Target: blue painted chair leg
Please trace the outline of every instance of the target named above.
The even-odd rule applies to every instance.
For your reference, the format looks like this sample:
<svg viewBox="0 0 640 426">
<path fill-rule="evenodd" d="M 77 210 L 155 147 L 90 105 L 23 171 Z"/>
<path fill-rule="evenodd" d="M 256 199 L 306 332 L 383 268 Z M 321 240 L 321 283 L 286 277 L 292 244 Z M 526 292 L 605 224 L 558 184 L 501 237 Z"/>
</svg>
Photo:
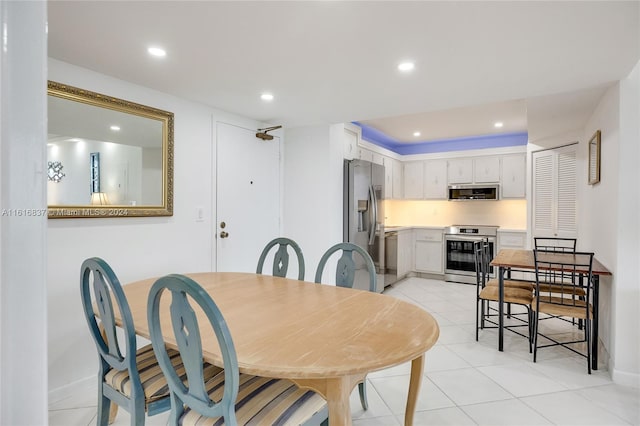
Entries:
<svg viewBox="0 0 640 426">
<path fill-rule="evenodd" d="M 366 391 L 366 386 L 365 382 L 363 382 L 359 384 L 359 392 L 361 404 L 364 410 L 368 410 L 368 405 Z"/>
<path fill-rule="evenodd" d="M 97 412 L 97 420 L 96 424 L 99 426 L 106 426 L 108 425 L 110 409 L 111 401 L 106 397 L 99 391 L 98 403 Z"/>
</svg>

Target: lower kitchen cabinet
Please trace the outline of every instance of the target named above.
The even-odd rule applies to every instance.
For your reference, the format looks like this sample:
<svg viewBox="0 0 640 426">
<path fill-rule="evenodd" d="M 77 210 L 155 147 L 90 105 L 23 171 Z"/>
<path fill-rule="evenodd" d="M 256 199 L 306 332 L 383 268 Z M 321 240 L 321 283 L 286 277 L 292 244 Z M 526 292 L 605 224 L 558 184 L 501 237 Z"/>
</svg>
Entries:
<svg viewBox="0 0 640 426">
<path fill-rule="evenodd" d="M 398 277 L 406 277 L 413 269 L 413 234 L 412 230 L 409 229 L 405 230 L 398 231 Z"/>
<path fill-rule="evenodd" d="M 414 252 L 415 256 L 415 270 L 419 272 L 440 274 L 444 274 L 443 261 L 443 229 L 415 229 L 415 236 Z"/>
</svg>

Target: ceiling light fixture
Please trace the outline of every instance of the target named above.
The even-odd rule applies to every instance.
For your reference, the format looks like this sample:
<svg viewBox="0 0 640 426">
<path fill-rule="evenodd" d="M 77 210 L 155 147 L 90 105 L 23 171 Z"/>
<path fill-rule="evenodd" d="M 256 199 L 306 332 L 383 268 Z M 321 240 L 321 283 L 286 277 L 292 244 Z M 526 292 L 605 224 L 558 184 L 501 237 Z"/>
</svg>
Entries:
<svg viewBox="0 0 640 426">
<path fill-rule="evenodd" d="M 503 126 L 503 122 L 495 122 L 494 125 L 495 128 L 502 128 Z"/>
<path fill-rule="evenodd" d="M 414 137 L 418 137 L 421 136 L 421 132 L 417 131 L 416 130 L 413 134 Z"/>
<path fill-rule="evenodd" d="M 414 70 L 415 66 L 416 65 L 412 62 L 403 62 L 398 65 L 398 70 L 405 72 L 408 72 Z"/>
<path fill-rule="evenodd" d="M 111 127 L 110 125 L 110 129 L 113 131 L 120 131 L 120 127 L 116 125 L 112 125 Z"/>
<path fill-rule="evenodd" d="M 272 101 L 274 98 L 273 94 L 268 93 L 264 93 L 259 97 L 264 101 Z"/>
<path fill-rule="evenodd" d="M 149 47 L 148 49 L 148 53 L 153 56 L 158 57 L 164 57 L 166 56 L 166 52 L 164 49 L 157 47 Z"/>
</svg>

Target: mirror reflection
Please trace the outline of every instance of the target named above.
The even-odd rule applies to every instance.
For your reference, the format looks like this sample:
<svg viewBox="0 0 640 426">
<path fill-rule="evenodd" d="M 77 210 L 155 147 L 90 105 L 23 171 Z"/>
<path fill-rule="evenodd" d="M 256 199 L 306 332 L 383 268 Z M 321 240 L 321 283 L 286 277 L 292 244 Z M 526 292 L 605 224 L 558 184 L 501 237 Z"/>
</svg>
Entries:
<svg viewBox="0 0 640 426">
<path fill-rule="evenodd" d="M 60 84 L 49 81 L 48 112 L 48 195 L 49 217 L 151 216 L 172 214 L 172 182 L 173 114 L 137 104 Z M 117 214 L 109 214 L 110 210 L 117 206 Z"/>
</svg>

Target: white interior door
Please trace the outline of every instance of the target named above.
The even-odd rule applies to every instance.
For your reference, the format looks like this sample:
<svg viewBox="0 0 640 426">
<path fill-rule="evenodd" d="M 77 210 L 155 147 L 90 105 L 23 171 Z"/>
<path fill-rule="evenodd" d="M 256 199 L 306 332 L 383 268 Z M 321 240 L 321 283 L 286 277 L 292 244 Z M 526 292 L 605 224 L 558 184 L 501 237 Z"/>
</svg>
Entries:
<svg viewBox="0 0 640 426">
<path fill-rule="evenodd" d="M 216 271 L 254 272 L 261 252 L 266 243 L 280 234 L 280 139 L 275 136 L 273 140 L 265 141 L 255 136 L 256 129 L 247 129 L 223 123 L 217 123 L 217 140 L 216 231 Z"/>
</svg>

